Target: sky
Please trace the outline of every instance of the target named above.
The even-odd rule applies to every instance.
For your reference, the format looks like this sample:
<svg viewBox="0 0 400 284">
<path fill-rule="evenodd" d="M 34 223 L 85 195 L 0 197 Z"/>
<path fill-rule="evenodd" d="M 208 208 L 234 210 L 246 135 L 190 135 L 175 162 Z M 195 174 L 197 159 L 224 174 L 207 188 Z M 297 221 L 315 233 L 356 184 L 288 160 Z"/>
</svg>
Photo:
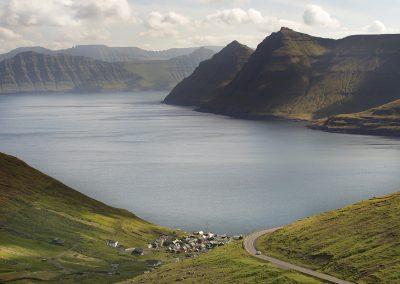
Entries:
<svg viewBox="0 0 400 284">
<path fill-rule="evenodd" d="M 14 48 L 24 46 L 41 46 L 53 49 L 59 49 L 81 44 L 105 44 L 111 46 L 135 46 L 151 50 L 160 50 L 175 47 L 184 47 L 210 45 L 225 45 L 235 39 L 254 48 L 268 35 L 279 30 L 282 26 L 317 36 L 339 38 L 355 34 L 400 33 L 400 0 L 312 0 L 145 0 L 0 0 L 0 52 L 6 52 Z"/>
</svg>

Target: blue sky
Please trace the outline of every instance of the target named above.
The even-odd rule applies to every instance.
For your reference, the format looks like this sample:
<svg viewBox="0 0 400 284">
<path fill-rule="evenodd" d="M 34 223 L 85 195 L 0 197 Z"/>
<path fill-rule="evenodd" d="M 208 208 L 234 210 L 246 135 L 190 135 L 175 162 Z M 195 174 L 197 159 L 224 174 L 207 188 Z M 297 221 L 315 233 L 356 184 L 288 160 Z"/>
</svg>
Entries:
<svg viewBox="0 0 400 284">
<path fill-rule="evenodd" d="M 106 44 L 112 46 L 138 46 L 143 48 L 156 50 L 177 47 L 209 45 L 224 45 L 235 39 L 254 47 L 264 38 L 282 26 L 286 26 L 302 32 L 325 37 L 339 38 L 353 34 L 380 33 L 396 33 L 400 31 L 400 0 L 365 1 L 361 0 L 338 0 L 334 1 L 318 0 L 311 1 L 307 0 L 172 0 L 168 1 L 122 0 L 0 0 L 0 51 L 3 52 L 19 46 L 39 45 L 54 49 L 64 48 L 79 44 Z"/>
</svg>

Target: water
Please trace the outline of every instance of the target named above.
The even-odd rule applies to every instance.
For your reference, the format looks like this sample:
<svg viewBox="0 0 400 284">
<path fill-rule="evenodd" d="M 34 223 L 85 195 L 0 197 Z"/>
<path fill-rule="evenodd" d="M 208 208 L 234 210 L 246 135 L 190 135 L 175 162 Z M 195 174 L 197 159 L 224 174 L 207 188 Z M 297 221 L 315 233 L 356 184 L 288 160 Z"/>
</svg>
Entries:
<svg viewBox="0 0 400 284">
<path fill-rule="evenodd" d="M 245 233 L 261 228 L 289 223 L 305 216 L 340 207 L 359 200 L 386 194 L 400 189 L 400 140 L 365 136 L 333 134 L 309 130 L 301 123 L 248 121 L 207 114 L 197 113 L 185 108 L 164 105 L 159 103 L 165 94 L 161 93 L 143 93 L 129 94 L 118 93 L 114 94 L 72 94 L 0 95 L 0 151 L 15 155 L 39 169 L 90 196 L 114 206 L 127 209 L 148 220 L 162 225 L 190 230 L 201 229 L 232 233 Z"/>
</svg>

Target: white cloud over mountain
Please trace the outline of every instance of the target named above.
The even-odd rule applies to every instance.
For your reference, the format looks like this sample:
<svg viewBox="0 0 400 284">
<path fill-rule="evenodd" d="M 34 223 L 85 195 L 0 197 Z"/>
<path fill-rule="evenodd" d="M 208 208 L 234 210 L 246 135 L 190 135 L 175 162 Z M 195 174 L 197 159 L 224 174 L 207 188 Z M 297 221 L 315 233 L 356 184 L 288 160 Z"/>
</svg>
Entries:
<svg viewBox="0 0 400 284">
<path fill-rule="evenodd" d="M 316 5 L 307 5 L 303 15 L 303 19 L 304 23 L 311 26 L 315 26 L 320 25 L 326 27 L 332 28 L 336 28 L 340 27 L 340 21 L 333 17 L 325 10 L 321 7 Z"/>
</svg>

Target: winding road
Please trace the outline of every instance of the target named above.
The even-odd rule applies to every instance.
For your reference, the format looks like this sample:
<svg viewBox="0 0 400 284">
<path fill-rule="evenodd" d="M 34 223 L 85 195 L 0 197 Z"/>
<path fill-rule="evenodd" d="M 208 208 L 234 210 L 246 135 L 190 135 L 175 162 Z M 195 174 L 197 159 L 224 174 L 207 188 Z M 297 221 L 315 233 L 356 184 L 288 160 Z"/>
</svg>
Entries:
<svg viewBox="0 0 400 284">
<path fill-rule="evenodd" d="M 264 260 L 268 261 L 274 264 L 283 269 L 293 270 L 319 279 L 325 281 L 332 283 L 341 284 L 352 284 L 352 282 L 345 281 L 326 274 L 322 273 L 293 264 L 265 255 L 256 255 L 257 250 L 255 244 L 258 238 L 259 238 L 263 235 L 268 234 L 280 229 L 280 227 L 274 228 L 260 231 L 253 233 L 247 236 L 244 240 L 243 244 L 246 251 L 253 256 L 258 258 Z"/>
</svg>

